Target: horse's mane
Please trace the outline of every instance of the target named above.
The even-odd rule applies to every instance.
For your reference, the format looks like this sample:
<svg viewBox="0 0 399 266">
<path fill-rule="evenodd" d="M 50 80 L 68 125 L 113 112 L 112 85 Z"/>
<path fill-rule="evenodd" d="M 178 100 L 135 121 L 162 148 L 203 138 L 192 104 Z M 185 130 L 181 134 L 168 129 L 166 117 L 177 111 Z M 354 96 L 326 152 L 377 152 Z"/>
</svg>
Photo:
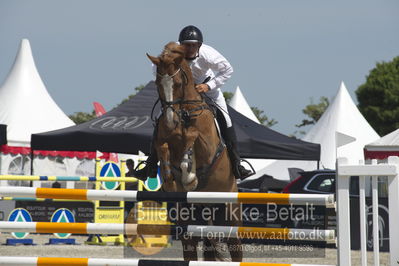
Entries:
<svg viewBox="0 0 399 266">
<path fill-rule="evenodd" d="M 178 63 L 185 73 L 190 73 L 187 78 L 189 79 L 189 83 L 193 81 L 192 77 L 191 70 L 185 58 L 185 50 L 183 46 L 175 42 L 170 42 L 164 46 L 164 49 L 159 57 L 160 57 L 162 61 L 168 64 L 173 63 Z"/>
<path fill-rule="evenodd" d="M 161 54 L 160 57 L 165 63 L 172 63 L 172 61 L 184 59 L 185 53 L 185 51 L 183 47 L 175 42 L 169 42 L 168 44 L 164 46 L 164 49 Z"/>
</svg>

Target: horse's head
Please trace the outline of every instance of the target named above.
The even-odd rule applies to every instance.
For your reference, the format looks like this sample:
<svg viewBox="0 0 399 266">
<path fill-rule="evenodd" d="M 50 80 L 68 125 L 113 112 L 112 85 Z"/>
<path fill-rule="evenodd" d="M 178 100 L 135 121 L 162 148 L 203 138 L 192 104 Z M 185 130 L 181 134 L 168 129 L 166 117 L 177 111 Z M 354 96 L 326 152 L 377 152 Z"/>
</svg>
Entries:
<svg viewBox="0 0 399 266">
<path fill-rule="evenodd" d="M 174 42 L 170 42 L 165 46 L 161 55 L 157 57 L 151 56 L 147 54 L 148 57 L 157 69 L 156 78 L 156 82 L 158 89 L 159 96 L 161 100 L 163 107 L 166 112 L 167 122 L 168 127 L 171 129 L 175 126 L 175 122 L 173 120 L 173 105 L 179 103 L 184 97 L 184 91 L 186 86 L 192 82 L 191 73 L 184 59 L 185 55 L 184 47 Z"/>
</svg>

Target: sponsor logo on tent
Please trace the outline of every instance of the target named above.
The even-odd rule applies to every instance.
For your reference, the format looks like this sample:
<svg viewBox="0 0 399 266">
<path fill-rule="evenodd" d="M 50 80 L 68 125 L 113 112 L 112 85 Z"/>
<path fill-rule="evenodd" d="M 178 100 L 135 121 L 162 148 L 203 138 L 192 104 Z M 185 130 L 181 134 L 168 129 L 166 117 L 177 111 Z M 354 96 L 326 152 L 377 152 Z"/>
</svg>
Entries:
<svg viewBox="0 0 399 266">
<path fill-rule="evenodd" d="M 90 124 L 89 128 L 94 129 L 100 130 L 113 129 L 111 130 L 120 129 L 132 129 L 137 128 L 145 124 L 151 118 L 148 116 L 133 116 L 129 117 L 125 116 L 117 117 L 113 116 L 109 116 L 107 117 L 101 118 L 98 120 L 96 120 Z"/>
</svg>

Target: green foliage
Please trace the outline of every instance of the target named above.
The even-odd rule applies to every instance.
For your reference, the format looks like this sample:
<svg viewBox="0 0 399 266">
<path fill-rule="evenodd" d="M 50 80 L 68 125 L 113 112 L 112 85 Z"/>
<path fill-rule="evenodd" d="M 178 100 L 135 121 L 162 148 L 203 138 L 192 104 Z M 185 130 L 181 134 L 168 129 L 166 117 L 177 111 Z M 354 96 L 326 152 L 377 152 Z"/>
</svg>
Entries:
<svg viewBox="0 0 399 266">
<path fill-rule="evenodd" d="M 75 124 L 80 124 L 91 120 L 95 118 L 96 116 L 95 112 L 93 109 L 92 113 L 80 112 L 76 112 L 73 114 L 68 116 Z"/>
<path fill-rule="evenodd" d="M 252 110 L 255 115 L 261 124 L 267 127 L 271 127 L 279 122 L 273 119 L 269 119 L 268 116 L 264 115 L 264 111 L 259 109 L 256 107 L 251 107 Z"/>
<path fill-rule="evenodd" d="M 385 135 L 399 128 L 399 55 L 391 60 L 393 61 L 377 63 L 375 68 L 371 70 L 369 74 L 366 78 L 366 82 L 360 86 L 356 91 L 358 102 L 358 107 L 360 111 L 373 128 L 381 135 Z"/>
<path fill-rule="evenodd" d="M 229 104 L 231 100 L 234 95 L 232 92 L 225 92 L 227 91 L 223 92 L 223 94 L 227 104 Z"/>
<path fill-rule="evenodd" d="M 310 99 L 310 104 L 309 104 L 301 111 L 308 117 L 305 119 L 303 119 L 301 123 L 296 125 L 295 126 L 299 128 L 304 127 L 308 125 L 312 125 L 317 123 L 317 122 L 328 107 L 329 105 L 329 99 L 326 97 L 320 97 L 319 102 L 320 103 L 314 103 L 313 98 Z M 298 130 L 293 133 L 293 136 L 299 138 L 307 133 L 303 130 Z"/>
<path fill-rule="evenodd" d="M 329 105 L 329 101 L 327 97 L 321 97 L 319 103 L 314 104 L 316 103 L 313 102 L 313 98 L 310 99 L 311 103 L 306 106 L 302 111 L 308 118 L 302 120 L 301 124 L 296 125 L 298 128 L 314 124 L 318 121 Z"/>
</svg>

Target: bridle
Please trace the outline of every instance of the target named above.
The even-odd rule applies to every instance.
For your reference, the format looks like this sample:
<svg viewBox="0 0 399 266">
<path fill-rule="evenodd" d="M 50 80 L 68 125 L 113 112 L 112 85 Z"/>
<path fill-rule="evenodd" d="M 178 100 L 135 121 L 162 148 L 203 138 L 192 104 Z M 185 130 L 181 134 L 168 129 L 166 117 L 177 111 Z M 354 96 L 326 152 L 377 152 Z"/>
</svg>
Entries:
<svg viewBox="0 0 399 266">
<path fill-rule="evenodd" d="M 183 97 L 176 99 L 172 101 L 167 101 L 163 99 L 159 98 L 157 99 L 161 102 L 162 110 L 162 114 L 166 113 L 166 111 L 169 107 L 174 113 L 176 113 L 179 118 L 180 122 L 187 128 L 189 125 L 192 119 L 197 117 L 201 115 L 203 110 L 208 109 L 213 113 L 213 110 L 206 103 L 201 93 L 201 100 L 185 100 L 185 87 L 188 83 L 188 77 L 186 72 L 180 67 L 170 76 L 168 77 L 172 78 L 176 76 L 176 75 L 180 74 L 183 82 L 180 89 L 181 89 L 183 93 Z M 189 109 L 183 108 L 183 105 L 198 105 L 197 107 Z M 165 74 L 160 74 L 157 69 L 157 76 L 161 77 L 161 78 L 165 77 Z M 174 107 L 174 105 L 179 105 L 179 109 L 177 111 Z M 194 113 L 198 111 L 202 111 L 196 114 Z M 176 126 L 177 128 L 177 123 Z"/>
<path fill-rule="evenodd" d="M 182 70 L 184 72 L 180 67 L 179 67 L 177 71 L 172 75 L 169 77 L 172 78 L 176 75 Z M 165 76 L 163 75 L 158 72 L 157 71 L 157 75 L 161 77 Z"/>
</svg>

